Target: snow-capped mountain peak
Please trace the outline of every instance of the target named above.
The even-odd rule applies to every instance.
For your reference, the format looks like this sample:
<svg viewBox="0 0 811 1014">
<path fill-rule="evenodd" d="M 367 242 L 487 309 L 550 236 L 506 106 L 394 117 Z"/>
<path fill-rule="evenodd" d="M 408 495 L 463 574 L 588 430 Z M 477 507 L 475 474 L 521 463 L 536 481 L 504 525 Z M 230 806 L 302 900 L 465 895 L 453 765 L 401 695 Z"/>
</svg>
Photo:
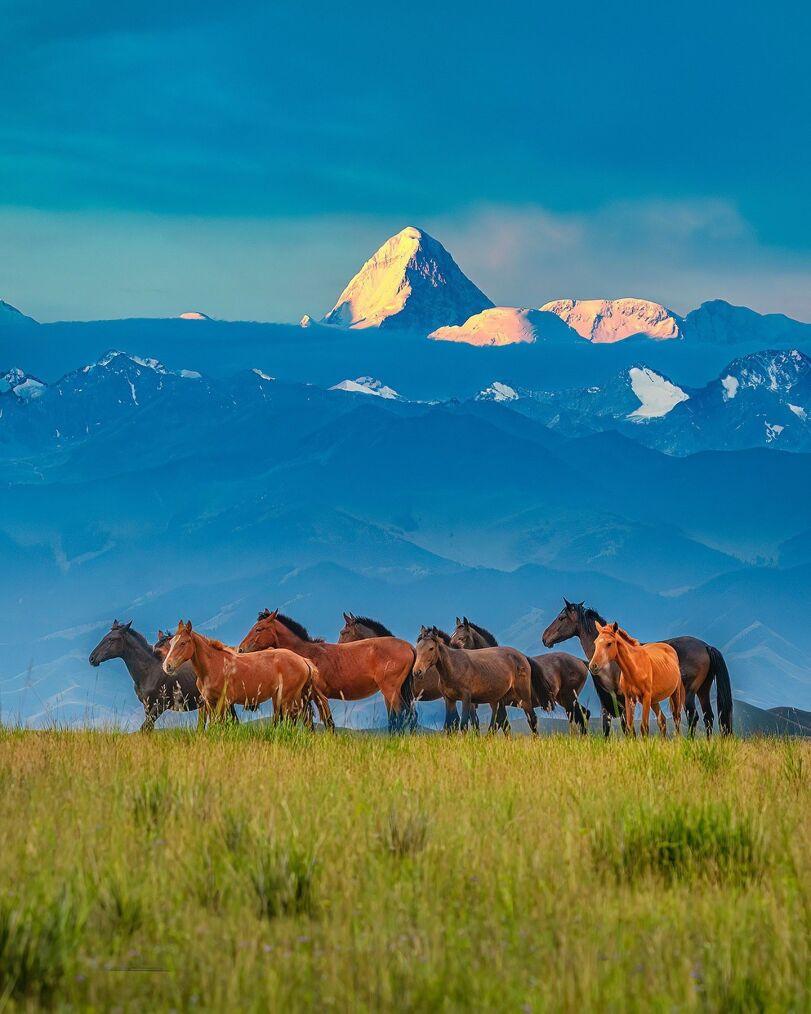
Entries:
<svg viewBox="0 0 811 1014">
<path fill-rule="evenodd" d="M 180 314 L 178 319 L 185 320 L 212 320 L 209 316 L 200 311 L 185 311 Z"/>
<path fill-rule="evenodd" d="M 323 318 L 323 323 L 350 328 L 395 327 L 428 333 L 440 326 L 461 324 L 474 314 L 494 304 L 465 276 L 446 249 L 435 239 L 420 229 L 409 226 L 385 242 L 352 279 L 341 294 L 334 308 Z"/>
<path fill-rule="evenodd" d="M 475 400 L 479 401 L 504 402 L 510 402 L 518 400 L 520 396 L 518 392 L 512 387 L 499 381 L 493 381 L 491 385 L 483 389 L 475 396 Z"/>
<path fill-rule="evenodd" d="M 808 378 L 811 373 L 811 359 L 798 349 L 788 350 L 767 350 L 750 354 L 730 363 L 720 381 L 724 400 L 730 400 L 736 396 L 742 388 L 754 389 L 765 388 L 770 392 L 788 394 L 799 382 Z"/>
<path fill-rule="evenodd" d="M 165 375 L 170 371 L 158 360 L 154 358 L 145 358 L 115 350 L 110 350 L 94 363 L 89 364 L 82 368 L 82 372 L 89 373 L 97 369 L 113 368 L 114 370 L 125 369 L 133 365 Z"/>
<path fill-rule="evenodd" d="M 39 397 L 46 388 L 46 384 L 38 379 L 25 373 L 17 368 L 13 368 L 0 376 L 0 394 L 11 393 L 20 399 L 27 400 Z"/>
<path fill-rule="evenodd" d="M 363 376 L 353 380 L 347 379 L 331 387 L 330 390 L 337 391 L 344 391 L 349 393 L 370 395 L 389 400 L 401 400 L 401 395 L 393 389 L 383 384 L 379 379 Z"/>
<path fill-rule="evenodd" d="M 682 318 L 661 304 L 638 298 L 581 300 L 575 299 L 560 299 L 549 302 L 541 307 L 541 311 L 555 313 L 582 337 L 595 343 L 613 343 L 637 335 L 659 340 L 682 338 Z"/>
<path fill-rule="evenodd" d="M 496 306 L 484 310 L 470 317 L 460 325 L 443 326 L 430 333 L 428 337 L 435 340 L 460 342 L 477 346 L 501 346 L 519 343 L 533 343 L 543 338 L 545 326 L 550 318 L 539 310 L 501 306 Z"/>
<path fill-rule="evenodd" d="M 689 395 L 682 389 L 648 367 L 632 367 L 629 371 L 629 379 L 633 392 L 640 402 L 640 407 L 629 414 L 628 419 L 637 420 L 660 418 L 666 415 L 678 404 L 689 399 Z"/>
</svg>

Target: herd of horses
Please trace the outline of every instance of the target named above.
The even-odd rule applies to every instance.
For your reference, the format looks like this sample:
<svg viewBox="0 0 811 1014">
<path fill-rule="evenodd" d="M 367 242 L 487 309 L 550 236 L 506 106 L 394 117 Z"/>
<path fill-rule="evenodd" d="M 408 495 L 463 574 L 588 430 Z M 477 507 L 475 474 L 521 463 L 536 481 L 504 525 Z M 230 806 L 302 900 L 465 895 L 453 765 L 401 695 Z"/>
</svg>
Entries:
<svg viewBox="0 0 811 1014">
<path fill-rule="evenodd" d="M 452 635 L 435 626 L 421 628 L 415 645 L 395 636 L 380 622 L 346 612 L 337 643 L 312 637 L 301 624 L 277 611 L 263 610 L 238 647 L 231 647 L 194 630 L 190 621 L 179 623 L 175 633 L 160 631 L 153 645 L 129 623 L 115 622 L 88 657 L 93 667 L 115 657 L 124 660 L 146 714 L 140 730 L 149 731 L 165 710 L 198 711 L 198 729 L 210 721 L 237 721 L 235 705 L 254 711 L 265 701 L 272 702 L 275 721 L 288 720 L 314 725 L 314 708 L 327 730 L 335 729 L 329 700 L 358 701 L 380 692 L 385 701 L 391 732 L 415 728 L 417 702 L 444 700 L 446 732 L 479 730 L 478 705 L 490 705 L 489 731 L 510 733 L 508 706 L 522 709 L 532 733 L 537 734 L 536 708 L 551 712 L 558 705 L 566 712 L 571 728 L 586 734 L 591 713 L 579 700 L 589 674 L 600 703 L 603 734 L 609 736 L 613 717 L 619 719 L 624 732 L 635 735 L 635 711 L 641 705 L 641 734 L 648 735 L 650 711 L 655 713 L 662 736 L 668 727 L 661 706 L 667 700 L 677 733 L 684 709 L 690 736 L 698 723 L 697 699 L 709 737 L 715 721 L 709 693 L 715 681 L 721 733 L 732 732 L 732 693 L 727 665 L 718 649 L 693 636 L 642 644 L 615 623 L 610 624 L 592 608 L 565 600 L 563 608 L 540 636 L 546 649 L 577 637 L 587 661 L 560 650 L 532 656 L 500 644 L 485 628 L 458 616 Z"/>
</svg>

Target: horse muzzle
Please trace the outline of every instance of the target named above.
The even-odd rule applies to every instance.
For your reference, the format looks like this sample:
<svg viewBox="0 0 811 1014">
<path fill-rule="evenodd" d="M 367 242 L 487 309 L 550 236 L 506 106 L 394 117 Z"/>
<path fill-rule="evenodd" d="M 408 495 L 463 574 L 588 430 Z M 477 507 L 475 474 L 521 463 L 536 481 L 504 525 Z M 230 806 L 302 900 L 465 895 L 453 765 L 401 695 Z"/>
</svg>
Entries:
<svg viewBox="0 0 811 1014">
<path fill-rule="evenodd" d="M 90 655 L 88 659 L 90 665 L 94 667 L 99 667 L 100 663 L 94 651 Z"/>
<path fill-rule="evenodd" d="M 412 670 L 412 676 L 417 678 L 421 678 L 425 670 L 414 668 Z"/>
<path fill-rule="evenodd" d="M 175 667 L 168 664 L 164 662 L 162 668 L 165 674 L 170 677 L 174 675 L 176 671 Z"/>
</svg>

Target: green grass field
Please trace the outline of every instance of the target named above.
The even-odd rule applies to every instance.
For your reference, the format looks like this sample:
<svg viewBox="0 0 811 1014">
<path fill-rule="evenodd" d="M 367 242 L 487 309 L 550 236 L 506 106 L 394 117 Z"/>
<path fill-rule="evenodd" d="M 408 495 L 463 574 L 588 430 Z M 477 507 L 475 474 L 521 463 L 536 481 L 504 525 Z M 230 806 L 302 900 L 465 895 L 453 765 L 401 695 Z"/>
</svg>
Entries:
<svg viewBox="0 0 811 1014">
<path fill-rule="evenodd" d="M 326 1010 L 809 1010 L 811 912 L 811 747 L 804 742 L 771 740 L 604 742 L 597 738 L 491 739 L 310 734 L 256 724 L 197 735 L 183 731 L 152 734 L 0 731 L 0 1010 L 44 1006 L 106 1009 Z"/>
</svg>

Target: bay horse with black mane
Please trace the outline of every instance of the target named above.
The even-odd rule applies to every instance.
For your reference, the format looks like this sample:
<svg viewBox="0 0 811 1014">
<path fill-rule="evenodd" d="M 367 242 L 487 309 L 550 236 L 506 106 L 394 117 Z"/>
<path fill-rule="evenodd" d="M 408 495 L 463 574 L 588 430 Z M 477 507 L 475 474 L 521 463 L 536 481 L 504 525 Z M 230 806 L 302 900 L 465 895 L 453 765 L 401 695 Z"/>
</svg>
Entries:
<svg viewBox="0 0 811 1014">
<path fill-rule="evenodd" d="M 196 672 L 199 689 L 209 712 L 216 717 L 221 717 L 226 709 L 236 703 L 255 709 L 262 702 L 272 700 L 274 707 L 274 721 L 295 719 L 308 709 L 311 699 L 316 704 L 325 726 L 332 729 L 333 724 L 327 701 L 317 688 L 317 668 L 313 662 L 288 649 L 270 649 L 245 655 L 215 639 L 208 638 L 193 630 L 191 622 L 180 621 L 163 663 L 164 672 L 171 677 L 183 664 L 190 663 Z"/>
<path fill-rule="evenodd" d="M 499 721 L 503 707 L 509 705 L 520 707 L 524 711 L 532 734 L 537 736 L 537 718 L 534 711 L 533 699 L 543 699 L 544 689 L 536 684 L 540 674 L 524 654 L 510 647 L 490 647 L 472 650 L 451 647 L 440 637 L 436 628 L 421 627 L 417 644 L 417 655 L 414 668 L 416 677 L 433 665 L 439 672 L 443 696 L 463 704 L 462 724 L 464 728 L 471 704 L 488 704 L 492 707 L 489 732 L 493 733 L 500 727 L 509 735 L 509 721 Z"/>
<path fill-rule="evenodd" d="M 559 704 L 566 713 L 571 728 L 576 726 L 582 734 L 587 734 L 590 712 L 580 704 L 579 696 L 588 675 L 588 668 L 585 662 L 566 652 L 550 652 L 546 654 L 530 656 L 532 661 L 539 667 L 543 674 L 554 704 Z M 472 622 L 466 617 L 456 619 L 456 627 L 450 642 L 452 646 L 472 649 L 498 645 L 496 638 L 486 629 Z"/>
<path fill-rule="evenodd" d="M 449 733 L 460 730 L 460 718 L 456 703 L 443 697 L 441 689 L 439 675 L 436 668 L 432 666 L 419 676 L 413 676 L 412 688 L 415 702 L 423 701 L 428 702 L 443 700 L 445 705 L 444 732 Z M 339 643 L 347 643 L 377 637 L 393 636 L 385 625 L 368 617 L 359 617 L 352 613 L 343 612 L 345 624 L 339 635 Z M 477 731 L 479 724 L 475 706 L 471 707 L 470 722 Z M 446 642 L 450 644 L 450 635 L 436 628 L 438 633 Z"/>
<path fill-rule="evenodd" d="M 133 681 L 135 692 L 144 709 L 145 716 L 140 732 L 151 732 L 158 718 L 166 711 L 198 711 L 198 728 L 205 726 L 206 712 L 196 682 L 196 674 L 190 665 L 180 667 L 170 680 L 162 670 L 162 662 L 144 636 L 132 628 L 132 621 L 122 624 L 115 619 L 111 628 L 89 655 L 89 663 L 95 667 L 114 658 L 122 659 Z"/>
<path fill-rule="evenodd" d="M 365 699 L 380 690 L 386 703 L 390 731 L 397 731 L 413 724 L 415 716 L 413 701 L 413 670 L 415 650 L 407 641 L 388 635 L 355 642 L 331 643 L 311 637 L 302 625 L 277 611 L 266 610 L 259 613 L 257 621 L 239 645 L 239 652 L 249 653 L 268 648 L 286 648 L 314 662 L 317 668 L 316 684 L 320 692 L 328 698 L 349 701 Z"/>
<path fill-rule="evenodd" d="M 688 735 L 693 736 L 698 719 L 695 703 L 696 696 L 701 704 L 707 737 L 711 736 L 714 722 L 710 693 L 713 680 L 716 684 L 720 732 L 725 735 L 731 734 L 733 725 L 733 702 L 730 678 L 726 663 L 720 651 L 703 640 L 690 636 L 680 636 L 662 642 L 672 646 L 678 657 L 682 681 L 686 692 L 685 708 L 688 720 Z M 604 625 L 606 621 L 596 610 L 585 606 L 584 602 L 572 603 L 564 598 L 564 607 L 541 635 L 544 646 L 549 647 L 577 636 L 587 659 L 592 659 L 599 625 Z M 608 677 L 605 682 L 595 678 L 595 686 L 602 708 L 603 729 L 606 736 L 610 733 L 611 717 L 616 715 L 619 706 L 621 719 L 624 725 L 625 717 L 622 702 L 612 697 L 612 686 L 616 686 L 619 673 L 608 666 Z"/>
</svg>

